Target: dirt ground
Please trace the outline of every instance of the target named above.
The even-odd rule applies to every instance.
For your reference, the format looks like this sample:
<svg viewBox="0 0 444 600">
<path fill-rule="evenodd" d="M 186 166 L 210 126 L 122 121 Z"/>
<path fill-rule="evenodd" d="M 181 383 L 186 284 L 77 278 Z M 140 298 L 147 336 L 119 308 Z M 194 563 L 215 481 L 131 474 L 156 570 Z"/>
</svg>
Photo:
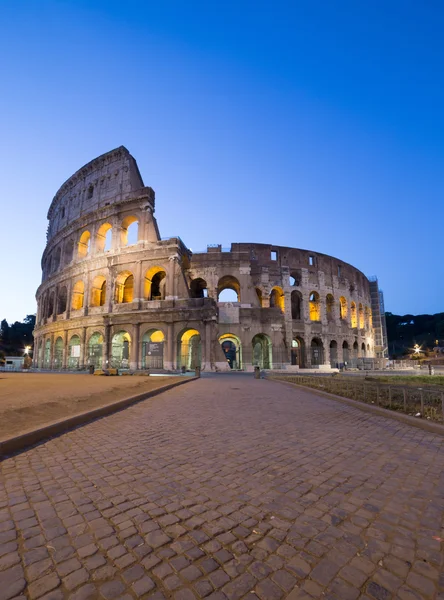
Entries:
<svg viewBox="0 0 444 600">
<path fill-rule="evenodd" d="M 121 376 L 117 377 L 97 376 L 78 374 L 0 373 L 0 441 L 35 429 L 46 424 L 96 408 L 132 396 L 154 389 L 177 380 L 178 377 Z"/>
</svg>

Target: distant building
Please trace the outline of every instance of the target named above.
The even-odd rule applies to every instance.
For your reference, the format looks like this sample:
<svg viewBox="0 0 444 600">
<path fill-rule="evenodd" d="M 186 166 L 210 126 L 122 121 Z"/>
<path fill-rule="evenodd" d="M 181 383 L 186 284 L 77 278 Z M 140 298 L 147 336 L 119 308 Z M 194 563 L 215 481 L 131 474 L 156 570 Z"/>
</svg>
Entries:
<svg viewBox="0 0 444 600">
<path fill-rule="evenodd" d="M 383 292 L 379 287 L 377 277 L 369 277 L 371 301 L 371 306 L 373 319 L 374 339 L 374 351 L 376 358 L 388 358 L 388 343 L 386 322 L 384 305 Z"/>
<path fill-rule="evenodd" d="M 6 370 L 16 370 L 23 369 L 24 367 L 24 358 L 23 356 L 19 357 L 15 356 L 6 356 L 4 366 Z"/>
</svg>

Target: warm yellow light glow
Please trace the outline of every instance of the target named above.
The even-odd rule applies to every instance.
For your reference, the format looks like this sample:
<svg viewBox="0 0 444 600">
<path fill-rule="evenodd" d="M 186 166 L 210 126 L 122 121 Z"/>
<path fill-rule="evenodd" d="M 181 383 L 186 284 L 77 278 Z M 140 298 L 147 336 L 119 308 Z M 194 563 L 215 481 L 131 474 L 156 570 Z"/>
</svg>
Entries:
<svg viewBox="0 0 444 600">
<path fill-rule="evenodd" d="M 281 287 L 275 286 L 272 290 L 270 296 L 270 307 L 275 307 L 279 308 L 283 313 L 285 309 L 285 300 L 284 293 Z"/>
<path fill-rule="evenodd" d="M 351 305 L 351 327 L 353 328 L 357 328 L 357 315 L 356 306 L 355 302 L 352 302 Z"/>
<path fill-rule="evenodd" d="M 309 313 L 311 321 L 321 321 L 320 298 L 318 292 L 312 292 L 309 297 Z"/>
</svg>

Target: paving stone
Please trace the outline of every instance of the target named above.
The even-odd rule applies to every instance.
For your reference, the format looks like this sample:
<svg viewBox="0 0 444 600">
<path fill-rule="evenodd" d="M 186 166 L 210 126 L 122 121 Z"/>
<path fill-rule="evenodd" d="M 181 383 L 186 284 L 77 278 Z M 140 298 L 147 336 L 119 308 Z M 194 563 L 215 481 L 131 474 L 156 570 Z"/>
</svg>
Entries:
<svg viewBox="0 0 444 600">
<path fill-rule="evenodd" d="M 133 583 L 132 588 L 137 597 L 140 597 L 149 592 L 155 588 L 155 584 L 151 578 L 145 575 L 140 579 Z"/>
<path fill-rule="evenodd" d="M 93 584 L 86 584 L 74 592 L 71 593 L 69 600 L 96 600 L 98 596 L 96 588 Z"/>
<path fill-rule="evenodd" d="M 58 587 L 60 584 L 60 579 L 56 573 L 51 573 L 35 581 L 29 585 L 27 589 L 30 599 L 33 600 L 37 599 Z"/>
<path fill-rule="evenodd" d="M 100 595 L 106 600 L 113 600 L 117 598 L 122 595 L 125 590 L 125 586 L 122 582 L 117 580 L 112 580 L 114 581 L 109 581 L 105 583 L 100 586 Z"/>
</svg>

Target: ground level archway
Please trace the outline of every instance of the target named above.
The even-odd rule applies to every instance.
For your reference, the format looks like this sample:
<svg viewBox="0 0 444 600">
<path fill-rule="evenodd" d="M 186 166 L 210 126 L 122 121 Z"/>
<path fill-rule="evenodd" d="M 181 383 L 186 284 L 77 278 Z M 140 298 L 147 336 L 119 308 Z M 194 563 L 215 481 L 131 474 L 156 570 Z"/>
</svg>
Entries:
<svg viewBox="0 0 444 600">
<path fill-rule="evenodd" d="M 272 369 L 272 346 L 271 341 L 268 335 L 262 333 L 254 336 L 252 340 L 252 366 L 258 366 L 262 369 Z"/>
<path fill-rule="evenodd" d="M 305 364 L 304 347 L 304 343 L 303 339 L 299 337 L 295 337 L 292 341 L 290 355 L 290 359 L 291 365 L 295 366 L 299 366 L 299 368 L 304 368 Z"/>
<path fill-rule="evenodd" d="M 242 351 L 241 342 L 239 338 L 233 334 L 224 334 L 219 337 L 219 342 L 221 346 L 224 353 L 226 359 L 231 369 L 236 370 L 242 369 Z"/>
<path fill-rule="evenodd" d="M 147 369 L 164 369 L 164 349 L 165 335 L 160 329 L 151 329 L 144 334 L 142 340 L 142 368 Z"/>
<path fill-rule="evenodd" d="M 91 335 L 89 340 L 88 347 L 88 364 L 93 366 L 97 369 L 101 369 L 102 365 L 103 351 L 103 336 L 100 332 L 96 332 Z"/>
<path fill-rule="evenodd" d="M 188 370 L 193 370 L 197 367 L 201 368 L 202 350 L 202 346 L 200 333 L 195 329 L 187 329 L 180 334 L 178 340 L 178 353 L 177 362 L 178 368 Z"/>
<path fill-rule="evenodd" d="M 313 338 L 311 344 L 311 366 L 318 366 L 324 364 L 324 350 L 322 342 L 319 338 Z"/>
<path fill-rule="evenodd" d="M 113 368 L 129 369 L 129 365 L 130 353 L 131 337 L 127 331 L 123 330 L 115 334 L 112 339 L 111 355 L 110 360 L 110 366 Z"/>
</svg>

